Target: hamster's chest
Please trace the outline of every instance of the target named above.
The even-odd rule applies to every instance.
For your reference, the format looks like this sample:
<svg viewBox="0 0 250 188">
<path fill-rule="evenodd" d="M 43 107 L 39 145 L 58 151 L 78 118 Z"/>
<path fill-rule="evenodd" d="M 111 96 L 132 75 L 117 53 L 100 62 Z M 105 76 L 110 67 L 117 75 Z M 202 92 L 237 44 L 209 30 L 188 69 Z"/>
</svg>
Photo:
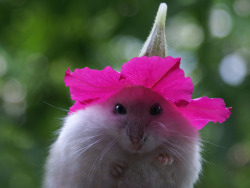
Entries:
<svg viewBox="0 0 250 188">
<path fill-rule="evenodd" d="M 135 154 L 127 153 L 122 151 L 118 152 L 118 150 L 114 150 L 109 153 L 107 157 L 107 161 L 103 165 L 102 167 L 104 171 L 107 170 L 109 171 L 111 179 L 117 184 L 119 188 L 131 188 L 131 186 L 134 188 L 153 188 L 162 187 L 166 186 L 170 188 L 173 187 L 175 179 L 176 170 L 175 163 L 168 165 L 164 165 L 160 163 L 156 160 L 157 154 L 156 152 L 141 154 Z M 121 171 L 118 178 L 112 176 L 112 170 L 115 170 L 116 166 L 113 165 L 118 164 L 118 169 L 120 163 L 126 164 L 121 167 Z"/>
<path fill-rule="evenodd" d="M 173 169 L 172 166 L 161 166 L 161 165 L 154 162 L 150 162 L 142 160 L 143 161 L 133 161 L 136 163 L 131 163 L 131 166 L 128 167 L 124 173 L 122 177 L 118 182 L 119 187 L 124 187 L 128 188 L 132 186 L 138 188 L 143 188 L 141 187 L 147 188 L 147 187 L 151 188 L 164 187 L 162 186 L 172 187 L 174 179 L 175 174 Z"/>
</svg>

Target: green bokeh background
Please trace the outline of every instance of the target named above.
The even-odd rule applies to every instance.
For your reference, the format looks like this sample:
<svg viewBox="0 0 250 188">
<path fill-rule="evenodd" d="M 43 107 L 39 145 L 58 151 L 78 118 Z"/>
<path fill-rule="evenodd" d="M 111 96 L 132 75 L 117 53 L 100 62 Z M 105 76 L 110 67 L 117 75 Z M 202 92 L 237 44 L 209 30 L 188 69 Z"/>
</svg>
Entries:
<svg viewBox="0 0 250 188">
<path fill-rule="evenodd" d="M 73 103 L 70 98 L 69 89 L 64 86 L 64 74 L 68 66 L 72 70 L 86 66 L 97 69 L 103 69 L 107 64 L 118 70 L 122 64 L 138 54 L 151 28 L 156 12 L 161 1 L 157 0 L 91 0 L 0 0 L 0 187 L 7 188 L 34 188 L 42 186 L 43 169 L 49 146 L 55 138 L 55 133 L 61 126 L 63 117 L 67 116 L 67 111 Z M 191 76 L 195 84 L 193 98 L 203 96 L 223 98 L 228 106 L 233 106 L 231 118 L 222 124 L 215 124 L 209 123 L 201 132 L 201 137 L 205 140 L 203 155 L 204 159 L 202 176 L 196 186 L 198 188 L 250 188 L 250 79 L 249 75 L 250 39 L 250 0 L 168 0 L 168 6 L 167 29 L 168 55 L 182 57 L 183 67 L 187 76 Z M 243 74 L 242 79 L 235 84 L 224 80 L 220 73 L 220 63 L 224 57 L 231 57 L 232 54 L 238 58 L 233 62 L 233 66 L 228 70 L 224 67 L 233 80 Z"/>
</svg>

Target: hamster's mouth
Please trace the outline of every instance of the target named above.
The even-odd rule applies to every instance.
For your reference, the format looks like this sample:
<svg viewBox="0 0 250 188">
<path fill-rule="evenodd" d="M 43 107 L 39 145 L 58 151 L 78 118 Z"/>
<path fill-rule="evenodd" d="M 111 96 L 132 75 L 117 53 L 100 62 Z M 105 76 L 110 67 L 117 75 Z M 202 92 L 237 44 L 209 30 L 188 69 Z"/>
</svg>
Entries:
<svg viewBox="0 0 250 188">
<path fill-rule="evenodd" d="M 126 148 L 124 148 L 126 151 L 132 154 L 141 154 L 145 153 L 144 149 L 143 144 L 140 143 L 136 144 L 129 143 Z"/>
<path fill-rule="evenodd" d="M 132 143 L 131 142 L 130 147 L 133 151 L 137 151 L 141 150 L 142 146 L 142 144 L 140 143 Z"/>
</svg>

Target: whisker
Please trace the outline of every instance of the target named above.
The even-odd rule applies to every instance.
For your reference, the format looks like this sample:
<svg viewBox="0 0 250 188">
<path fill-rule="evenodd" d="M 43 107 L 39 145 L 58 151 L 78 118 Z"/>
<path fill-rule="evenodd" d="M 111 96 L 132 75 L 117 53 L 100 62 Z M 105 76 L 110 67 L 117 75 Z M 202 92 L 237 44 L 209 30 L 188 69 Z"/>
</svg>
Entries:
<svg viewBox="0 0 250 188">
<path fill-rule="evenodd" d="M 96 173 L 96 171 L 99 167 L 102 161 L 110 149 L 115 145 L 115 141 L 114 140 L 110 142 L 109 142 L 103 150 L 101 154 L 97 157 L 91 168 L 90 173 L 88 177 L 87 186 L 88 187 L 90 186 Z"/>
<path fill-rule="evenodd" d="M 188 136 L 189 135 L 184 135 L 184 134 L 174 129 L 174 127 L 168 126 L 167 126 L 162 122 L 157 121 L 153 121 L 152 124 L 155 126 L 157 126 L 168 134 L 167 139 L 164 139 L 164 140 L 168 145 L 167 144 L 167 149 L 171 152 L 180 160 L 182 164 L 186 165 L 186 162 L 190 163 L 194 163 L 194 161 L 185 157 L 187 154 L 187 156 L 191 154 L 191 151 L 193 151 L 197 148 L 194 148 L 190 150 L 185 149 L 183 149 L 187 147 L 182 147 L 178 145 L 176 145 L 176 142 L 170 142 L 171 138 L 173 138 L 186 139 L 181 141 L 183 146 L 187 145 L 189 149 L 192 145 L 186 144 L 185 143 L 186 141 L 195 143 L 195 142 L 199 144 L 200 148 L 204 147 L 204 144 L 208 144 L 214 146 L 225 149 L 225 147 L 215 144 L 204 138 Z M 201 158 L 201 160 L 207 163 L 211 163 L 203 158 Z M 174 125 L 172 124 L 176 122 L 168 122 L 167 121 L 168 125 Z M 193 147 L 196 147 L 198 145 L 194 144 L 193 145 Z"/>
<path fill-rule="evenodd" d="M 207 140 L 203 138 L 202 139 L 198 138 L 191 137 L 182 135 L 182 137 L 195 140 L 200 141 L 200 142 L 209 144 L 223 149 L 227 149 L 225 147 L 218 145 Z"/>
<path fill-rule="evenodd" d="M 169 140 L 165 140 L 164 142 L 171 146 L 173 147 L 171 148 L 174 148 L 179 151 L 185 154 L 188 154 L 192 153 L 189 151 L 185 151 L 184 149 L 170 141 Z"/>
<path fill-rule="evenodd" d="M 155 125 L 159 125 L 162 128 L 169 133 L 176 133 L 176 135 L 171 135 L 174 136 L 181 137 L 196 141 L 203 143 L 206 143 L 220 148 L 225 149 L 227 148 L 224 147 L 211 142 L 208 140 L 204 138 L 192 137 L 184 135 L 179 132 L 178 131 L 167 128 L 162 122 L 155 121 L 151 122 L 155 124 Z"/>
<path fill-rule="evenodd" d="M 189 156 L 191 155 L 193 150 L 191 150 L 190 151 L 190 145 L 188 145 L 189 147 L 186 148 L 189 148 L 189 149 L 184 149 L 185 147 L 181 147 L 166 139 L 164 141 L 166 146 L 168 147 L 165 149 L 168 149 L 173 152 L 171 153 L 174 155 L 178 158 L 179 158 L 180 162 L 182 162 L 182 164 L 186 165 L 186 163 L 190 163 L 194 164 L 194 161 L 189 158 L 190 157 L 186 157 L 184 156 Z"/>
<path fill-rule="evenodd" d="M 188 162 L 190 161 L 186 158 L 179 152 L 174 148 L 171 146 L 170 147 L 168 146 L 167 150 L 168 150 L 177 158 L 178 158 L 182 165 L 186 167 Z"/>
<path fill-rule="evenodd" d="M 55 106 L 46 102 L 47 101 L 43 101 L 43 103 L 47 104 L 49 106 L 59 110 L 68 112 L 69 110 L 58 107 Z"/>
<path fill-rule="evenodd" d="M 90 136 L 82 138 L 81 138 L 74 140 L 73 140 L 70 142 L 66 144 L 68 145 L 81 143 L 84 143 L 89 140 L 90 141 L 95 138 L 99 137 L 101 135 L 92 135 L 94 136 Z"/>
<path fill-rule="evenodd" d="M 95 145 L 101 141 L 103 140 L 101 139 L 98 140 L 80 149 L 73 153 L 75 155 L 76 153 L 75 159 L 74 157 L 75 160 L 85 152 Z"/>
<path fill-rule="evenodd" d="M 180 159 L 184 157 L 183 156 L 173 148 L 170 146 L 171 148 L 168 147 L 167 150 L 170 150 L 172 154 L 173 153 L 181 162 L 182 160 Z M 177 152 L 178 155 L 176 155 Z"/>
</svg>

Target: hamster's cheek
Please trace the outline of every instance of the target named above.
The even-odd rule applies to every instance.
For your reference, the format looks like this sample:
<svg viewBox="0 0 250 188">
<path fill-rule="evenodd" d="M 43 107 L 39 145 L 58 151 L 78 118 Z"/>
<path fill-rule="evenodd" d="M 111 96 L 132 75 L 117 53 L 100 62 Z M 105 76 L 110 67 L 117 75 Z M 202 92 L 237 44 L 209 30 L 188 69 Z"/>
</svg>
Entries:
<svg viewBox="0 0 250 188">
<path fill-rule="evenodd" d="M 153 135 L 149 135 L 148 134 L 147 139 L 143 144 L 142 148 L 142 152 L 146 153 L 155 151 L 159 146 L 160 148 L 161 143 L 159 138 L 157 136 Z"/>
<path fill-rule="evenodd" d="M 120 128 L 121 129 L 117 132 L 116 133 L 115 138 L 119 148 L 123 150 L 129 151 L 129 139 L 127 135 L 125 130 Z"/>
</svg>

